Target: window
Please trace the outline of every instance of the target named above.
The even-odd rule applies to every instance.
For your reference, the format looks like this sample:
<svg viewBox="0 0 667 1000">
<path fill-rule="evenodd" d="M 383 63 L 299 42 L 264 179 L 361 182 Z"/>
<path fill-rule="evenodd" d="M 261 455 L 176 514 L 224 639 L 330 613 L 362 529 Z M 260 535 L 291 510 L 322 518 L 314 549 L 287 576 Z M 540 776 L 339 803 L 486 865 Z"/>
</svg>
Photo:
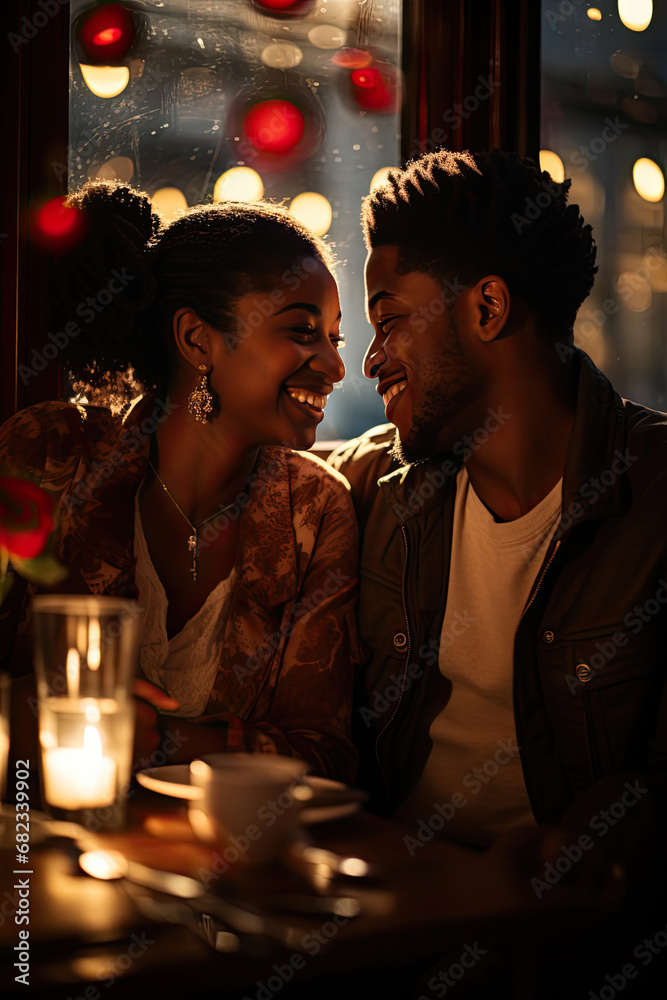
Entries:
<svg viewBox="0 0 667 1000">
<path fill-rule="evenodd" d="M 361 372 L 361 361 L 371 335 L 364 308 L 363 271 L 365 252 L 359 223 L 360 201 L 385 168 L 399 163 L 400 49 L 401 2 L 366 3 L 359 0 L 206 0 L 96 5 L 84 0 L 72 3 L 68 179 L 70 188 L 94 178 L 122 179 L 148 192 L 165 219 L 181 208 L 214 199 L 263 197 L 288 204 L 312 228 L 327 237 L 337 253 L 347 376 L 332 397 L 319 430 L 320 439 L 347 438 L 384 419 L 381 401 Z"/>
<path fill-rule="evenodd" d="M 579 204 L 584 219 L 591 224 L 598 247 L 598 272 L 593 290 L 580 310 L 575 327 L 575 343 L 590 354 L 621 395 L 660 409 L 667 408 L 665 344 L 667 269 L 664 241 L 664 164 L 667 151 L 667 54 L 663 43 L 667 29 L 667 8 L 650 0 L 621 0 L 594 5 L 575 0 L 563 4 L 545 0 L 542 5 L 542 164 L 556 179 L 571 178 L 570 202 Z"/>
</svg>

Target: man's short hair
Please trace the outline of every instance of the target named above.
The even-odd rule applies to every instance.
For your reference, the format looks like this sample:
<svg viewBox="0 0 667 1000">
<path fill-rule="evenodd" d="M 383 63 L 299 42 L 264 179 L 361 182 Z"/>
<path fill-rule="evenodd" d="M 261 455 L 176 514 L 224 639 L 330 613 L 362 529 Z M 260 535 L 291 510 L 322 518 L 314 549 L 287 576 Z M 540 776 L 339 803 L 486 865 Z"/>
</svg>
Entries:
<svg viewBox="0 0 667 1000">
<path fill-rule="evenodd" d="M 596 248 L 590 225 L 584 224 L 577 205 L 566 205 L 571 181 L 556 182 L 532 160 L 495 150 L 489 153 L 450 152 L 444 149 L 420 157 L 403 169 L 392 169 L 386 182 L 362 200 L 362 222 L 367 248 L 397 244 L 401 272 L 421 271 L 443 282 L 452 275 L 468 287 L 486 274 L 496 274 L 504 278 L 511 292 L 534 309 L 544 330 L 558 340 L 570 334 L 578 310 L 594 283 Z"/>
</svg>

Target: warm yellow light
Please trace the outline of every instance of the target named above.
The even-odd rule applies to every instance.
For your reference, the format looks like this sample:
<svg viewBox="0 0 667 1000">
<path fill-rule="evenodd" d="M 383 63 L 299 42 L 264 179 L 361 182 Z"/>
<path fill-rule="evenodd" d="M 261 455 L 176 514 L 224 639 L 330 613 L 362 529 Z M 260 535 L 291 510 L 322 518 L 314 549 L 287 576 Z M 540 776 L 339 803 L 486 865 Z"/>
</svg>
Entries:
<svg viewBox="0 0 667 1000">
<path fill-rule="evenodd" d="M 648 158 L 641 158 L 633 165 L 633 181 L 638 194 L 645 200 L 649 202 L 658 202 L 663 198 L 665 187 L 664 175 L 658 164 Z"/>
<path fill-rule="evenodd" d="M 595 21 L 599 21 L 603 18 L 600 10 L 596 8 L 589 8 L 587 11 L 587 15 L 591 20 Z"/>
<path fill-rule="evenodd" d="M 628 28 L 635 31 L 642 31 L 646 29 L 651 22 L 653 11 L 653 0 L 618 0 L 618 9 L 620 18 L 623 24 Z"/>
<path fill-rule="evenodd" d="M 289 69 L 294 68 L 300 64 L 303 58 L 303 54 L 301 50 L 297 45 L 286 42 L 281 42 L 267 45 L 261 53 L 261 59 L 264 64 L 270 67 L 280 69 Z"/>
<path fill-rule="evenodd" d="M 88 668 L 94 671 L 98 669 L 101 661 L 101 632 L 98 618 L 91 618 L 89 622 L 89 626 L 87 658 Z"/>
<path fill-rule="evenodd" d="M 549 173 L 553 180 L 559 183 L 563 181 L 565 175 L 563 162 L 559 156 L 554 152 L 547 149 L 542 149 L 539 154 L 539 161 L 540 169 Z"/>
<path fill-rule="evenodd" d="M 304 192 L 294 198 L 289 207 L 290 212 L 301 222 L 317 235 L 323 235 L 327 233 L 332 221 L 332 209 L 330 203 L 323 195 L 313 192 Z"/>
<path fill-rule="evenodd" d="M 263 183 L 260 175 L 253 169 L 243 166 L 237 166 L 225 171 L 217 180 L 214 187 L 213 198 L 215 202 L 224 200 L 247 201 L 256 201 L 262 198 L 264 191 Z"/>
<path fill-rule="evenodd" d="M 151 197 L 153 206 L 163 222 L 170 222 L 175 219 L 178 213 L 187 209 L 187 201 L 183 193 L 180 189 L 173 187 L 164 187 L 155 192 Z"/>
<path fill-rule="evenodd" d="M 110 180 L 118 180 L 129 183 L 134 175 L 134 164 L 131 158 L 124 156 L 118 156 L 112 158 L 96 169 L 91 179 Z"/>
<path fill-rule="evenodd" d="M 326 49 L 335 49 L 345 45 L 346 39 L 346 31 L 338 27 L 331 25 L 322 24 L 311 28 L 307 35 L 309 40 L 315 47 Z"/>
<path fill-rule="evenodd" d="M 369 191 L 372 192 L 377 188 L 384 185 L 388 179 L 391 167 L 383 167 L 376 171 L 371 179 Z"/>
<path fill-rule="evenodd" d="M 617 285 L 618 295 L 623 305 L 631 311 L 639 313 L 646 311 L 652 304 L 652 290 L 648 281 L 636 272 L 622 272 L 618 278 Z"/>
<path fill-rule="evenodd" d="M 108 851 L 97 849 L 82 853 L 79 858 L 79 864 L 82 870 L 92 877 L 103 880 L 116 879 L 123 876 L 127 867 L 126 859 L 122 853 L 112 850 Z"/>
<path fill-rule="evenodd" d="M 98 66 L 79 64 L 84 81 L 93 94 L 102 98 L 112 98 L 120 94 L 126 87 L 130 78 L 129 68 L 125 66 Z"/>
<path fill-rule="evenodd" d="M 66 673 L 68 696 L 71 698 L 77 698 L 79 694 L 80 668 L 80 659 L 78 651 L 72 647 L 68 649 L 66 660 Z"/>
</svg>

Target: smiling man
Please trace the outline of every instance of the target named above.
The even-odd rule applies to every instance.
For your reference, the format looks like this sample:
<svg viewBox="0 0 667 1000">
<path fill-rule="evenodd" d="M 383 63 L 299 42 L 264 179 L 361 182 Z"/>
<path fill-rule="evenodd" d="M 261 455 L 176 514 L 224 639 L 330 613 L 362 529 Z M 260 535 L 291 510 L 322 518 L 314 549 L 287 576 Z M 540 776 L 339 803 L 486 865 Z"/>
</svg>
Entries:
<svg viewBox="0 0 667 1000">
<path fill-rule="evenodd" d="M 574 318 L 594 283 L 596 251 L 590 228 L 566 199 L 570 182 L 556 183 L 531 161 L 498 152 L 475 155 L 442 151 L 421 157 L 365 199 L 362 216 L 368 255 L 366 274 L 368 313 L 375 333 L 363 363 L 392 421 L 339 449 L 330 460 L 351 482 L 363 536 L 359 625 L 369 655 L 356 717 L 367 782 L 379 809 L 407 824 L 406 850 L 413 855 L 437 832 L 482 849 L 524 827 L 565 826 L 575 839 L 583 830 L 611 861 L 621 860 L 641 880 L 656 851 L 655 812 L 664 813 L 667 710 L 664 696 L 666 603 L 660 600 L 667 567 L 666 471 L 667 416 L 621 399 L 587 355 L 572 346 Z M 590 827 L 602 809 L 624 813 L 602 836 Z M 632 780 L 643 790 L 629 808 L 617 806 Z"/>
</svg>

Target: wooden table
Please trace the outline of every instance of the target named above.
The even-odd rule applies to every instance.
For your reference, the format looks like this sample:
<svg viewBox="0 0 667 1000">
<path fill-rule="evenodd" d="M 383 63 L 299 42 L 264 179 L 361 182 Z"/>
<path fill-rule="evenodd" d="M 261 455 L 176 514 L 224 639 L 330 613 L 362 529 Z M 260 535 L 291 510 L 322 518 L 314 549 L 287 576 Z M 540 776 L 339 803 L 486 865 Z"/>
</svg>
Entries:
<svg viewBox="0 0 667 1000">
<path fill-rule="evenodd" d="M 107 996 L 222 997 L 268 1000 L 275 996 L 355 997 L 349 983 L 384 983 L 373 994 L 389 999 L 386 982 L 398 981 L 402 970 L 420 965 L 447 968 L 464 953 L 468 964 L 476 964 L 471 956 L 496 948 L 531 950 L 528 942 L 557 928 L 587 922 L 619 904 L 623 889 L 616 882 L 588 895 L 561 884 L 538 900 L 527 878 L 517 878 L 505 859 L 480 854 L 444 841 L 431 841 L 411 856 L 404 842 L 405 829 L 367 814 L 360 815 L 310 828 L 312 840 L 331 850 L 367 860 L 378 866 L 384 878 L 365 883 L 347 879 L 337 892 L 359 897 L 363 911 L 355 919 L 297 918 L 309 945 L 299 951 L 276 946 L 267 952 L 257 941 L 256 954 L 219 954 L 184 927 L 154 923 L 139 915 L 121 883 L 99 881 L 81 873 L 74 843 L 60 838 L 33 848 L 31 858 L 29 929 L 30 990 L 15 982 L 14 949 L 20 939 L 12 910 L 20 903 L 12 886 L 24 876 L 14 874 L 14 851 L 1 851 L 0 995 L 96 1000 Z M 131 827 L 123 833 L 90 835 L 89 847 L 119 848 L 131 860 L 197 877 L 208 869 L 215 890 L 215 865 L 211 849 L 190 839 L 184 806 L 142 789 L 132 800 Z M 258 885 L 299 888 L 298 876 L 279 865 L 259 871 L 236 865 L 219 878 L 251 891 Z M 525 979 L 530 980 L 530 962 L 526 962 Z"/>
</svg>

